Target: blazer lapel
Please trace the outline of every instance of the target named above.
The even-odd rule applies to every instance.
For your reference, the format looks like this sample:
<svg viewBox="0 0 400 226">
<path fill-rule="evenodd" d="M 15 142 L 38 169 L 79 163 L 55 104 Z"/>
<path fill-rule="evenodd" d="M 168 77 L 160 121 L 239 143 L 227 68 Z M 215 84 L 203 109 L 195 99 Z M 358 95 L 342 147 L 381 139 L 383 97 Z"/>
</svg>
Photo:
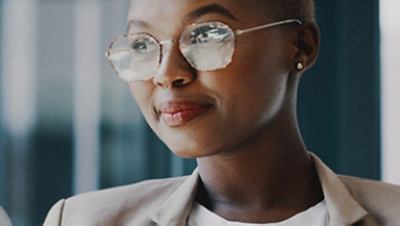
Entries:
<svg viewBox="0 0 400 226">
<path fill-rule="evenodd" d="M 328 209 L 330 220 L 329 226 L 346 226 L 353 225 L 378 226 L 378 224 L 370 217 L 368 212 L 354 199 L 348 190 L 343 183 L 334 172 L 333 172 L 317 157 L 314 154 L 310 153 L 311 158 L 314 160 L 314 163 L 319 176 L 325 199 Z"/>
<path fill-rule="evenodd" d="M 181 226 L 186 225 L 187 218 L 190 213 L 197 189 L 198 182 L 199 176 L 197 169 L 168 197 L 166 201 L 161 204 L 150 216 L 150 218 L 156 225 L 165 226 Z"/>
</svg>

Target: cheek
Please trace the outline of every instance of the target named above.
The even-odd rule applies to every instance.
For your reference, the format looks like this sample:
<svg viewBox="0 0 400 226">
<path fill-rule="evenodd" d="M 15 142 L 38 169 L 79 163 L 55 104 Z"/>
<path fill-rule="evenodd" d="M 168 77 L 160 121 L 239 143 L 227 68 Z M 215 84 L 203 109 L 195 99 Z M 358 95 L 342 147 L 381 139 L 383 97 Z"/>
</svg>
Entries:
<svg viewBox="0 0 400 226">
<path fill-rule="evenodd" d="M 264 74 L 280 74 L 285 71 L 290 70 L 288 63 L 290 60 L 293 54 L 289 47 L 291 46 L 289 41 L 287 37 L 283 33 L 279 32 L 271 32 L 273 31 L 262 34 L 248 37 L 243 37 L 243 39 L 238 39 L 236 46 L 236 52 L 234 61 L 239 62 L 242 67 L 247 68 L 250 72 L 255 73 L 260 72 L 264 72 Z"/>
<path fill-rule="evenodd" d="M 226 109 L 229 109 L 230 120 L 242 121 L 242 125 L 264 123 L 270 119 L 278 112 L 282 105 L 285 97 L 288 74 L 286 61 L 282 50 L 274 51 L 268 50 L 268 46 L 261 48 L 257 45 L 250 45 L 250 47 L 242 51 L 238 51 L 236 57 L 230 66 L 222 72 L 214 77 L 217 80 L 214 86 L 223 97 L 221 99 L 227 104 Z"/>
<path fill-rule="evenodd" d="M 227 80 L 222 82 L 229 85 L 225 92 L 233 92 L 238 91 L 236 95 L 246 95 L 251 102 L 252 98 L 256 100 L 266 98 L 272 98 L 280 93 L 284 87 L 288 74 L 286 59 L 281 51 L 271 52 L 267 47 L 256 49 L 257 46 L 250 46 L 253 47 L 243 51 L 239 51 L 236 57 L 230 66 L 226 70 L 224 73 Z"/>
<path fill-rule="evenodd" d="M 150 84 L 146 84 L 146 82 L 142 82 L 138 83 L 130 83 L 129 86 L 131 94 L 146 119 L 149 120 L 151 119 L 153 114 L 152 109 L 152 104 L 151 100 L 152 94 L 152 89 Z"/>
</svg>

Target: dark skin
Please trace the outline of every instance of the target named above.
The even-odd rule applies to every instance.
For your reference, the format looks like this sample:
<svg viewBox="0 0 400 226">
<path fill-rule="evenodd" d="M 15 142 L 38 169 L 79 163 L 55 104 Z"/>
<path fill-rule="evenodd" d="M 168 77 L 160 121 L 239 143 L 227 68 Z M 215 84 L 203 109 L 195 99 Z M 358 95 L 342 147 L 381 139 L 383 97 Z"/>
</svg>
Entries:
<svg viewBox="0 0 400 226">
<path fill-rule="evenodd" d="M 196 200 L 217 214 L 228 220 L 252 223 L 265 223 L 282 221 L 314 205 L 324 199 L 314 166 L 306 151 L 298 126 L 296 114 L 297 88 L 301 73 L 313 65 L 317 57 L 319 48 L 319 33 L 316 25 L 311 22 L 300 25 L 285 25 L 252 33 L 238 37 L 234 59 L 227 68 L 209 72 L 198 72 L 191 67 L 180 52 L 177 44 L 165 47 L 163 51 L 163 58 L 158 73 L 150 80 L 130 84 L 131 92 L 150 126 L 175 154 L 185 157 L 197 158 L 201 181 Z M 248 1 L 244 4 L 234 0 L 205 0 L 201 1 L 163 0 L 132 1 L 129 14 L 130 32 L 149 32 L 159 40 L 178 39 L 186 25 L 207 21 L 222 21 L 234 29 L 247 28 L 288 18 L 275 18 L 266 11 L 267 7 L 265 1 L 259 0 Z M 157 109 L 158 104 L 173 101 L 204 101 L 212 105 L 211 109 L 199 117 L 178 126 L 167 126 Z M 225 10 L 197 10 L 216 3 Z M 295 68 L 299 61 L 306 67 L 301 71 Z"/>
</svg>

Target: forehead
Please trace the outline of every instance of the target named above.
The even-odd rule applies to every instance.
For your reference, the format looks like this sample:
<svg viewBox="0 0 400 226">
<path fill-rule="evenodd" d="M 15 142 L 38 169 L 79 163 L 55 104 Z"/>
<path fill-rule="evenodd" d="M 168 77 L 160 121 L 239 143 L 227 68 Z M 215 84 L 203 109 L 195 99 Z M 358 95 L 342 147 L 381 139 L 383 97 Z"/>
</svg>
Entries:
<svg viewBox="0 0 400 226">
<path fill-rule="evenodd" d="M 154 27 L 169 28 L 172 26 L 185 25 L 195 22 L 200 18 L 217 19 L 224 19 L 238 22 L 239 23 L 251 25 L 268 22 L 268 16 L 266 12 L 265 0 L 190 0 L 132 0 L 130 6 L 128 17 L 128 21 L 136 21 L 133 26 L 146 24 Z"/>
</svg>

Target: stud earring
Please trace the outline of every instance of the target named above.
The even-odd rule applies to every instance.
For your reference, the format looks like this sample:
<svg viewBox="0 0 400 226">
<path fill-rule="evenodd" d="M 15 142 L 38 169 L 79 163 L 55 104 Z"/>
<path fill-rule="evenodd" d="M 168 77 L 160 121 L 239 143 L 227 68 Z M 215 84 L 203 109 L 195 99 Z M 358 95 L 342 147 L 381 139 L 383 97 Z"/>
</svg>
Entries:
<svg viewBox="0 0 400 226">
<path fill-rule="evenodd" d="M 297 70 L 299 70 L 300 71 L 304 69 L 304 67 L 303 63 L 299 62 L 298 62 L 296 66 Z"/>
</svg>

